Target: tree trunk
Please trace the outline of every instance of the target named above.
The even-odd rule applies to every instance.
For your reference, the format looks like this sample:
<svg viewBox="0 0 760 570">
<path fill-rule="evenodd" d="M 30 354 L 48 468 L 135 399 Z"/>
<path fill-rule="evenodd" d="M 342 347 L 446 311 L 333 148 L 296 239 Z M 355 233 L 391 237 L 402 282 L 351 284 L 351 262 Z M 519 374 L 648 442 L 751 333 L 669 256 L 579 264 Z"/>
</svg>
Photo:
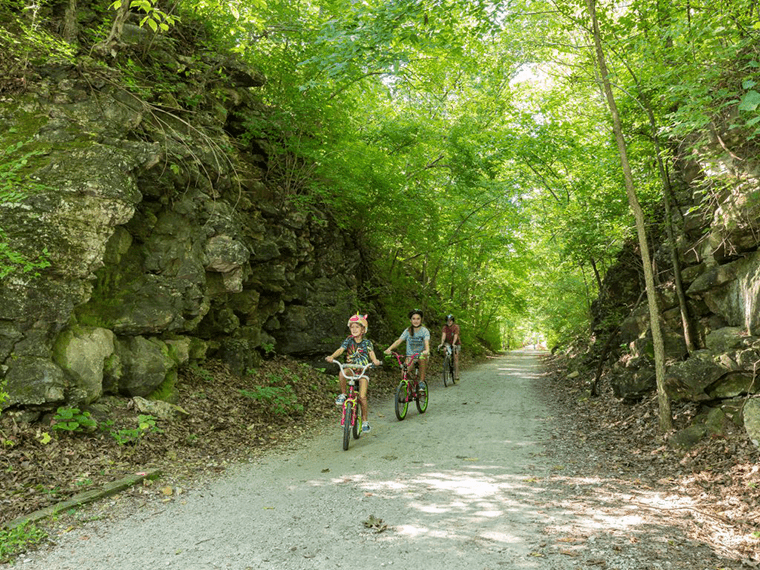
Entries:
<svg viewBox="0 0 760 570">
<path fill-rule="evenodd" d="M 594 258 L 593 257 L 589 260 L 592 267 L 597 285 L 599 294 L 602 295 L 603 285 L 602 280 Z"/>
<path fill-rule="evenodd" d="M 77 0 L 70 0 L 66 8 L 64 16 L 63 34 L 63 39 L 70 44 L 76 44 L 78 35 L 77 4 Z"/>
<path fill-rule="evenodd" d="M 393 274 L 398 256 L 401 250 L 400 248 L 396 248 L 393 257 L 390 267 L 388 275 L 389 280 L 393 278 Z"/>
<path fill-rule="evenodd" d="M 629 205 L 634 215 L 645 277 L 647 296 L 654 349 L 655 365 L 659 410 L 659 426 L 661 433 L 672 429 L 672 416 L 670 402 L 664 387 L 665 367 L 664 346 L 660 324 L 660 313 L 658 305 L 653 272 L 646 233 L 644 216 L 636 193 L 619 115 L 612 89 L 606 64 L 596 12 L 596 0 L 586 0 L 592 24 L 592 30 L 597 62 L 605 95 L 611 115 L 616 142 L 618 147 Z"/>
<path fill-rule="evenodd" d="M 100 46 L 109 47 L 114 42 L 118 42 L 121 38 L 123 31 L 123 27 L 129 15 L 129 9 L 131 0 L 122 0 L 121 6 L 117 9 L 109 36 Z"/>
<path fill-rule="evenodd" d="M 687 351 L 691 354 L 696 348 L 695 337 L 682 282 L 680 264 L 673 230 L 672 209 L 672 190 L 667 173 L 662 162 L 654 114 L 648 104 L 645 104 L 652 131 L 659 173 L 663 183 L 663 197 L 665 208 L 665 225 L 671 252 L 671 258 L 674 275 L 675 287 L 679 304 L 683 331 Z"/>
</svg>

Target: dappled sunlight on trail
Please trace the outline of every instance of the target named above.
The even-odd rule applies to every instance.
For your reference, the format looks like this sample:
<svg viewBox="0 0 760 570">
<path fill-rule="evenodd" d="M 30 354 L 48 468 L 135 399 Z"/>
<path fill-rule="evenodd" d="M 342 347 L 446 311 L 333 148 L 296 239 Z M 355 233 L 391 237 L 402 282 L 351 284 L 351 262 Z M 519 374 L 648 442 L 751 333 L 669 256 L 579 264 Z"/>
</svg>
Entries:
<svg viewBox="0 0 760 570">
<path fill-rule="evenodd" d="M 536 352 L 521 351 L 463 371 L 461 382 L 445 388 L 440 378 L 429 376 L 430 406 L 424 415 L 412 408 L 404 421 L 396 421 L 392 401 L 370 401 L 371 432 L 352 442 L 348 451 L 343 451 L 337 421 L 297 447 L 231 470 L 227 477 L 192 497 L 129 520 L 101 535 L 70 536 L 68 544 L 38 566 L 51 570 L 138 568 L 204 569 L 209 568 L 300 570 L 397 567 L 424 570 L 472 569 L 479 570 L 572 570 L 598 568 L 621 570 L 739 569 L 728 560 L 719 560 L 706 544 L 690 542 L 673 519 L 691 513 L 688 502 L 678 496 L 661 494 L 631 479 L 595 476 L 588 465 L 578 465 L 577 455 L 554 456 L 556 422 L 532 385 L 540 375 Z M 141 540 L 128 539 L 139 528 Z"/>
<path fill-rule="evenodd" d="M 536 367 L 535 354 L 510 355 L 508 365 L 495 358 L 484 370 L 464 373 L 461 385 L 445 388 L 432 382 L 430 411 L 424 415 L 417 414 L 401 423 L 390 417 L 386 427 L 403 443 L 385 448 L 385 424 L 370 445 L 399 465 L 389 478 L 371 467 L 346 479 L 332 478 L 331 484 L 348 484 L 394 531 L 377 537 L 378 543 L 404 544 L 413 549 L 457 554 L 475 548 L 485 556 L 507 556 L 510 568 L 564 568 L 595 567 L 605 560 L 619 569 L 640 570 L 646 557 L 657 557 L 686 547 L 702 549 L 705 559 L 713 554 L 707 545 L 691 545 L 679 527 L 673 525 L 673 510 L 688 514 L 689 499 L 663 495 L 632 480 L 589 476 L 575 466 L 557 463 L 546 456 L 544 444 L 550 436 L 542 427 L 551 425 L 551 415 L 528 406 L 519 391 L 530 391 L 530 383 L 542 374 Z M 486 382 L 485 375 L 496 373 L 498 383 Z M 690 568 L 691 562 L 685 561 L 683 568 Z M 502 419 L 484 419 L 495 415 Z"/>
</svg>

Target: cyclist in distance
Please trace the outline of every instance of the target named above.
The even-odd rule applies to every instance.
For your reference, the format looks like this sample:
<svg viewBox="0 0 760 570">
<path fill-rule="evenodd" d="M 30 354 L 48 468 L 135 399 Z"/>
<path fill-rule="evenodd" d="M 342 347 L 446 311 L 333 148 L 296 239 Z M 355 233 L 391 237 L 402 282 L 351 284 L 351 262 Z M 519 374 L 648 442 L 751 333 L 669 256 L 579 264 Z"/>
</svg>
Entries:
<svg viewBox="0 0 760 570">
<path fill-rule="evenodd" d="M 459 382 L 459 353 L 461 349 L 461 344 L 460 329 L 459 325 L 455 324 L 455 318 L 453 314 L 446 315 L 447 324 L 443 327 L 441 339 L 438 349 L 442 348 L 446 344 L 451 345 L 454 357 L 454 379 Z"/>
<path fill-rule="evenodd" d="M 409 313 L 410 325 L 401 335 L 396 341 L 385 350 L 385 354 L 390 354 L 401 342 L 406 341 L 406 348 L 407 364 L 410 364 L 412 356 L 419 353 L 418 363 L 420 376 L 419 377 L 419 382 L 422 387 L 425 380 L 427 361 L 427 357 L 430 351 L 429 344 L 431 335 L 428 329 L 422 325 L 423 311 L 415 309 Z"/>
<path fill-rule="evenodd" d="M 339 348 L 331 355 L 326 357 L 326 362 L 331 362 L 346 351 L 346 363 L 362 367 L 371 360 L 374 365 L 380 366 L 381 362 L 376 358 L 372 341 L 365 337 L 368 329 L 367 315 L 357 314 L 350 317 L 347 324 L 351 333 L 343 342 Z M 370 427 L 368 420 L 368 407 L 367 400 L 368 378 L 361 378 L 359 385 L 359 400 L 363 419 L 362 432 L 370 432 Z M 342 406 L 346 399 L 346 392 L 347 380 L 341 370 L 339 378 L 341 392 L 334 403 L 338 406 Z"/>
</svg>

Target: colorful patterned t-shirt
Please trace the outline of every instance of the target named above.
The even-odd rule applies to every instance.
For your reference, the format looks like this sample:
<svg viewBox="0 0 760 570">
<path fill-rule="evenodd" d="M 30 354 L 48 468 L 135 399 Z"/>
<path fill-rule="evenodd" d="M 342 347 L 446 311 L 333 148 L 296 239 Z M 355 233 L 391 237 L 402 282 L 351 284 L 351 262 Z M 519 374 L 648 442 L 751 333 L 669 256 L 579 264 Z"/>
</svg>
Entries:
<svg viewBox="0 0 760 570">
<path fill-rule="evenodd" d="M 356 364 L 362 366 L 370 362 L 370 353 L 374 350 L 372 341 L 364 337 L 360 343 L 357 343 L 352 336 L 348 336 L 344 341 L 341 346 L 346 352 L 346 363 Z"/>
</svg>

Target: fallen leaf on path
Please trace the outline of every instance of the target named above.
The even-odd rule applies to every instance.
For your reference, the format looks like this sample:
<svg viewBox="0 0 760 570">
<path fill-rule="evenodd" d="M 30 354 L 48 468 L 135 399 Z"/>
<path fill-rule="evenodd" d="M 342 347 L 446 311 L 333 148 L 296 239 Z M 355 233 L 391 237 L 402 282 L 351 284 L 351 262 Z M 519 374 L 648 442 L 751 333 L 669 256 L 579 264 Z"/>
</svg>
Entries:
<svg viewBox="0 0 760 570">
<path fill-rule="evenodd" d="M 378 533 L 382 532 L 388 528 L 387 524 L 384 524 L 383 520 L 375 517 L 374 515 L 370 515 L 368 519 L 363 522 L 364 526 L 368 528 L 374 528 Z"/>
<path fill-rule="evenodd" d="M 580 555 L 577 552 L 568 550 L 561 549 L 559 551 L 561 554 L 574 557 Z"/>
<path fill-rule="evenodd" d="M 564 537 L 557 540 L 560 542 L 576 542 L 581 541 L 583 540 L 575 537 Z"/>
</svg>

